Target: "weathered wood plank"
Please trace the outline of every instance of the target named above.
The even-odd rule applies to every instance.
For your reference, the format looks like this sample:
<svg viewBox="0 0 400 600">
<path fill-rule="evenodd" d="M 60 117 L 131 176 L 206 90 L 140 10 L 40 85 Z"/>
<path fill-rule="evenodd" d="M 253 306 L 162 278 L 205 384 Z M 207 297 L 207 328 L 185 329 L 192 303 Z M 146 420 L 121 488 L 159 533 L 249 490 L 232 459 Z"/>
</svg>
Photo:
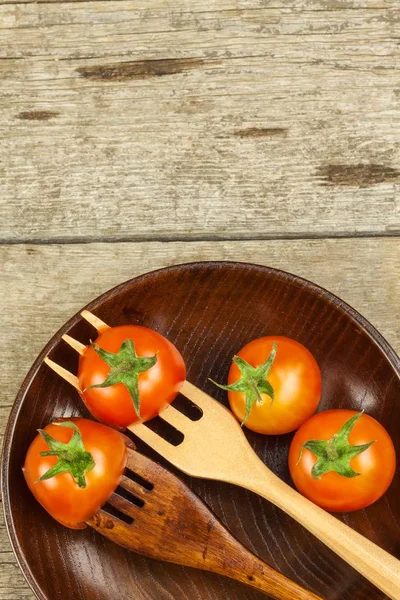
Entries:
<svg viewBox="0 0 400 600">
<path fill-rule="evenodd" d="M 203 41 L 207 39 L 206 33 L 212 31 L 216 36 L 215 44 L 218 49 L 218 40 L 228 42 L 229 47 L 237 50 L 239 55 L 250 56 L 256 46 L 259 55 L 263 43 L 270 47 L 273 42 L 271 35 L 277 36 L 278 46 L 280 36 L 287 36 L 289 45 L 293 44 L 293 36 L 316 36 L 316 45 L 325 41 L 327 45 L 334 40 L 349 42 L 370 42 L 374 39 L 388 39 L 396 32 L 387 26 L 398 23 L 398 12 L 389 7 L 373 10 L 368 9 L 329 11 L 302 10 L 301 15 L 289 5 L 280 8 L 274 5 L 260 6 L 253 2 L 246 8 L 225 10 L 221 7 L 217 10 L 207 2 L 199 12 L 164 8 L 139 11 L 134 3 L 111 2 L 77 3 L 68 12 L 68 5 L 48 2 L 44 7 L 36 4 L 17 6 L 4 4 L 1 9 L 2 18 L 0 28 L 3 38 L 2 57 L 27 56 L 67 56 L 73 52 L 73 57 L 82 57 L 115 55 L 117 51 L 126 49 L 139 54 L 145 50 L 148 58 L 146 39 L 151 35 L 152 53 L 167 39 L 171 40 L 171 32 L 175 33 L 175 40 L 169 51 L 184 53 L 187 48 L 199 47 L 200 53 L 204 48 Z M 85 26 L 90 26 L 89 34 L 77 44 L 77 39 Z M 129 47 L 133 37 L 143 40 L 137 49 Z M 55 26 L 61 35 L 53 36 Z M 236 54 L 232 51 L 224 56 L 232 57 Z M 106 39 L 106 30 L 112 39 Z M 328 35 L 324 41 L 321 35 Z M 35 46 L 35 40 L 42 43 Z M 167 56 L 164 47 L 163 58 Z M 14 34 L 18 28 L 18 37 Z"/>
<path fill-rule="evenodd" d="M 389 235 L 400 232 L 399 197 L 400 165 L 400 79 L 398 34 L 399 14 L 395 2 L 320 2 L 311 10 L 301 9 L 305 2 L 242 2 L 208 0 L 194 5 L 160 2 L 151 7 L 118 1 L 85 3 L 5 4 L 0 7 L 0 87 L 5 100 L 0 116 L 3 155 L 0 167 L 0 241 L 83 240 L 210 239 L 259 238 L 372 234 Z"/>
</svg>

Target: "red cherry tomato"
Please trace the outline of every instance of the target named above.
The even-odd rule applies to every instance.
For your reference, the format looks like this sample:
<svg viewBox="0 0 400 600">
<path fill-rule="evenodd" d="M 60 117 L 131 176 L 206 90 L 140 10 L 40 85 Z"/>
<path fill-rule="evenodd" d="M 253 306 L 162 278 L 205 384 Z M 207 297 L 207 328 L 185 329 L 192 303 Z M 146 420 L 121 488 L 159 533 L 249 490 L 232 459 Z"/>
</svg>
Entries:
<svg viewBox="0 0 400 600">
<path fill-rule="evenodd" d="M 88 409 L 95 418 L 110 425 L 125 427 L 140 420 L 145 421 L 159 414 L 176 396 L 186 377 L 186 370 L 182 356 L 172 343 L 155 331 L 138 325 L 127 325 L 108 328 L 103 331 L 95 341 L 95 347 L 89 346 L 79 360 L 78 377 L 83 399 Z M 115 383 L 102 388 L 99 385 L 121 379 L 121 372 L 125 383 Z M 135 408 L 134 392 L 137 385 L 138 401 Z M 106 350 L 106 361 L 98 354 Z M 108 354 L 120 355 L 120 360 L 114 358 Z M 109 366 L 117 361 L 116 368 Z M 140 370 L 133 377 L 136 368 Z M 133 359 L 135 354 L 138 360 Z"/>
<path fill-rule="evenodd" d="M 55 447 L 60 441 L 64 446 L 70 442 L 73 435 L 82 442 L 84 452 L 77 447 L 75 458 L 78 471 L 76 480 L 71 472 L 67 470 L 67 463 L 63 473 L 63 464 L 67 462 L 64 457 L 70 458 L 75 453 L 70 449 L 66 455 L 62 445 L 58 456 L 42 456 L 41 452 L 50 452 L 51 448 L 41 434 L 37 435 L 28 449 L 23 470 L 26 481 L 34 496 L 51 516 L 65 526 L 75 529 L 84 528 L 86 520 L 93 516 L 107 500 L 117 487 L 126 465 L 127 455 L 126 447 L 122 435 L 118 432 L 104 425 L 83 418 L 72 418 L 62 424 L 50 424 L 45 427 L 44 434 L 54 440 Z M 37 481 L 52 469 L 56 468 L 61 472 L 49 478 Z M 69 426 L 72 422 L 77 428 L 79 433 Z"/>
<path fill-rule="evenodd" d="M 327 510 L 334 512 L 358 510 L 372 504 L 386 492 L 394 476 L 396 465 L 395 451 L 391 438 L 382 425 L 372 417 L 362 413 L 350 431 L 348 442 L 351 446 L 371 445 L 355 457 L 341 465 L 339 470 L 349 471 L 349 476 L 345 476 L 335 471 L 329 471 L 316 478 L 311 473 L 319 457 L 307 448 L 302 449 L 304 444 L 312 440 L 322 440 L 326 442 L 338 434 L 342 427 L 358 414 L 356 411 L 339 409 L 325 411 L 315 415 L 298 430 L 292 441 L 289 454 L 289 469 L 296 488 L 305 496 L 315 503 Z M 343 452 L 339 446 L 339 455 Z"/>
<path fill-rule="evenodd" d="M 244 424 L 248 428 L 256 432 L 264 434 L 282 434 L 290 432 L 296 429 L 314 413 L 319 403 L 321 392 L 321 376 L 319 366 L 310 352 L 300 343 L 292 339 L 281 336 L 269 336 L 253 340 L 238 352 L 238 357 L 245 360 L 251 367 L 260 367 L 270 356 L 274 342 L 276 346 L 276 354 L 266 378 L 273 390 L 274 399 L 262 392 L 265 379 L 261 382 L 260 393 L 263 403 L 256 399 Z M 228 391 L 229 402 L 232 410 L 241 423 L 246 417 L 246 392 Z M 228 375 L 228 385 L 232 385 L 240 379 L 242 375 L 239 365 L 233 362 Z"/>
</svg>

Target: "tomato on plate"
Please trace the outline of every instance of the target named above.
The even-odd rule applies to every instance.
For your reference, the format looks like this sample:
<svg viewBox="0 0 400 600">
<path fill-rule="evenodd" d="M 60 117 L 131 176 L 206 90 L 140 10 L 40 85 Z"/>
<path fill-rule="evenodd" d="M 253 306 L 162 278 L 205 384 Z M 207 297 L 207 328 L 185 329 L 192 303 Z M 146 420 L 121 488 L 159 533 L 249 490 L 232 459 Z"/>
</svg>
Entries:
<svg viewBox="0 0 400 600">
<path fill-rule="evenodd" d="M 50 515 L 63 525 L 75 529 L 86 528 L 85 521 L 94 515 L 107 500 L 117 487 L 126 465 L 127 451 L 123 437 L 119 432 L 101 424 L 82 418 L 72 418 L 67 420 L 49 424 L 35 437 L 28 450 L 23 469 L 25 479 L 34 496 Z"/>
<path fill-rule="evenodd" d="M 366 507 L 380 498 L 387 490 L 394 476 L 396 465 L 395 450 L 390 436 L 381 424 L 370 416 L 351 410 L 338 409 L 325 411 L 315 415 L 297 431 L 292 441 L 289 453 L 289 469 L 295 486 L 304 496 L 325 509 L 334 512 L 344 512 L 357 510 Z"/>
<path fill-rule="evenodd" d="M 186 377 L 186 370 L 184 360 L 175 346 L 159 333 L 149 328 L 137 325 L 124 325 L 105 329 L 80 358 L 78 370 L 78 378 L 83 399 L 90 412 L 97 420 L 114 426 L 125 427 L 137 421 L 146 421 L 159 414 L 176 396 Z"/>
<path fill-rule="evenodd" d="M 283 336 L 269 336 L 253 340 L 241 349 L 234 358 L 228 376 L 228 386 L 217 385 L 227 390 L 231 409 L 241 423 L 253 431 L 264 434 L 283 434 L 295 430 L 314 413 L 319 403 L 321 392 L 321 374 L 318 364 L 310 352 L 299 342 Z"/>
</svg>

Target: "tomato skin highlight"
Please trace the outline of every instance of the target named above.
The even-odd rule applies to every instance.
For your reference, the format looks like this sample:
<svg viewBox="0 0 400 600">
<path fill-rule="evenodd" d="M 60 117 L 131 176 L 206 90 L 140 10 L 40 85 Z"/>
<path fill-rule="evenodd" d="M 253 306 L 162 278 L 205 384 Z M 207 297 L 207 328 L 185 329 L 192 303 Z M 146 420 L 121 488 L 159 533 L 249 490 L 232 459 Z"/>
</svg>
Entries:
<svg viewBox="0 0 400 600">
<path fill-rule="evenodd" d="M 267 358 L 271 352 L 273 343 L 277 343 L 277 351 L 276 356 L 267 379 L 274 389 L 275 397 L 272 403 L 270 397 L 263 393 L 264 404 L 260 405 L 258 401 L 254 404 L 249 416 L 244 425 L 253 431 L 264 434 L 284 434 L 295 430 L 315 412 L 321 396 L 321 374 L 318 364 L 310 352 L 299 342 L 283 336 L 267 336 L 251 341 L 236 354 L 254 367 L 260 366 Z M 245 415 L 245 394 L 241 392 L 228 391 L 228 397 L 231 409 L 241 423 Z M 228 385 L 232 384 L 240 378 L 240 371 L 236 364 L 232 363 L 228 376 Z"/>
<path fill-rule="evenodd" d="M 125 325 L 109 328 L 102 332 L 95 341 L 98 346 L 112 353 L 118 352 L 123 342 L 128 339 L 132 339 L 138 355 L 150 357 L 157 353 L 157 363 L 148 370 L 139 374 L 138 379 L 140 402 L 141 421 L 147 421 L 160 413 L 177 395 L 186 377 L 186 368 L 182 356 L 173 344 L 163 336 L 154 330 L 137 325 Z M 104 388 L 85 389 L 93 385 L 101 383 L 107 378 L 110 368 L 98 355 L 92 347 L 88 346 L 86 350 L 79 360 L 78 377 L 80 388 L 83 392 L 82 398 L 88 409 L 97 420 L 110 425 L 121 427 L 125 427 L 139 420 L 135 411 L 132 399 L 125 385 L 120 383 Z"/>
<path fill-rule="evenodd" d="M 43 474 L 56 464 L 58 458 L 54 456 L 41 457 L 40 453 L 50 449 L 39 433 L 32 442 L 26 455 L 23 471 L 27 484 L 36 499 L 51 516 L 63 525 L 73 529 L 80 529 L 86 527 L 85 521 L 94 515 L 108 499 L 118 485 L 125 468 L 127 459 L 127 450 L 122 436 L 119 432 L 98 423 L 82 418 L 71 418 L 67 420 L 76 424 L 80 431 L 86 451 L 91 453 L 95 462 L 95 467 L 85 475 L 87 486 L 80 489 L 70 473 L 63 473 L 44 481 L 36 482 Z M 47 433 L 59 441 L 67 443 L 71 439 L 73 432 L 72 428 L 60 427 L 52 423 L 43 428 Z"/>
<path fill-rule="evenodd" d="M 361 509 L 375 502 L 386 492 L 394 477 L 396 466 L 396 457 L 393 443 L 389 435 L 382 425 L 371 416 L 362 414 L 350 434 L 349 443 L 353 445 L 360 445 L 376 440 L 369 448 L 351 460 L 351 467 L 361 475 L 351 478 L 347 478 L 335 472 L 326 473 L 318 480 L 312 477 L 311 470 L 318 458 L 308 449 L 303 450 L 300 462 L 299 457 L 300 451 L 304 443 L 312 439 L 329 440 L 357 411 L 341 409 L 323 411 L 315 415 L 296 432 L 291 444 L 289 454 L 289 470 L 294 483 L 299 492 L 316 504 L 331 512 L 349 512 Z"/>
</svg>

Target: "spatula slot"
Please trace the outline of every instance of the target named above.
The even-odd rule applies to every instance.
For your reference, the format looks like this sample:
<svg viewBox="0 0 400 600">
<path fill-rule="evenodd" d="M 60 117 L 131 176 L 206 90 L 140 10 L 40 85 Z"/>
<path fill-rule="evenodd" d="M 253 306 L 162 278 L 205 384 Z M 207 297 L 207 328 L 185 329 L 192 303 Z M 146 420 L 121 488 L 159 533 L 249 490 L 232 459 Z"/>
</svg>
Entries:
<svg viewBox="0 0 400 600">
<path fill-rule="evenodd" d="M 172 445 L 174 446 L 178 446 L 182 443 L 184 439 L 184 435 L 179 431 L 160 417 L 156 417 L 151 420 L 145 423 L 144 426 L 157 434 Z"/>
<path fill-rule="evenodd" d="M 139 508 L 142 508 L 145 504 L 145 503 L 142 499 L 138 498 L 128 490 L 123 487 L 121 485 L 116 488 L 115 493 L 120 496 L 124 498 Z"/>
<path fill-rule="evenodd" d="M 103 511 L 110 515 L 111 516 L 116 518 L 122 521 L 128 525 L 130 525 L 134 522 L 133 518 L 125 514 L 114 507 L 107 503 L 102 507 Z"/>
<path fill-rule="evenodd" d="M 151 491 L 154 489 L 154 485 L 150 482 L 145 479 L 135 472 L 131 471 L 127 468 L 126 468 L 124 474 L 127 478 L 141 486 L 143 488 L 147 491 Z"/>
<path fill-rule="evenodd" d="M 172 405 L 175 408 L 189 419 L 194 422 L 200 420 L 203 415 L 203 410 L 180 393 L 173 402 Z"/>
</svg>

